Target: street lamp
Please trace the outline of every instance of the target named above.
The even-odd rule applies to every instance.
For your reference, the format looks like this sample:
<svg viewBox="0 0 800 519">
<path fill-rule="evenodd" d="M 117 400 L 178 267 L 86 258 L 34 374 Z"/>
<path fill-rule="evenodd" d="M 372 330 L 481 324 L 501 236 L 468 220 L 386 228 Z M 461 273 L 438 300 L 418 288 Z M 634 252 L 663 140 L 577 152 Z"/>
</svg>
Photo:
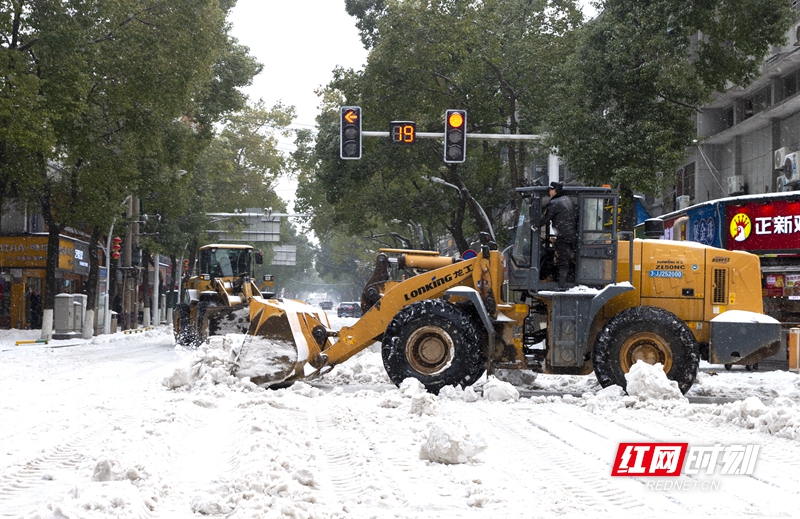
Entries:
<svg viewBox="0 0 800 519">
<path fill-rule="evenodd" d="M 487 215 L 482 207 L 474 197 L 469 193 L 467 189 L 463 189 L 438 177 L 427 176 L 423 176 L 423 178 L 429 181 L 450 187 L 458 191 L 460 195 L 468 197 L 475 205 L 479 210 L 486 224 L 487 224 L 492 241 L 496 241 L 492 225 Z"/>
</svg>

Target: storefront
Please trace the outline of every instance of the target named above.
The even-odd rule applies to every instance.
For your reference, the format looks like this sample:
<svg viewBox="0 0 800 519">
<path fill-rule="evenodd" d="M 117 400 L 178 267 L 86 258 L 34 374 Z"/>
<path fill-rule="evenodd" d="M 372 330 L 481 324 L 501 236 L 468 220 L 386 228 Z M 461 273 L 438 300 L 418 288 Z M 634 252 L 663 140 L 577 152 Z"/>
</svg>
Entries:
<svg viewBox="0 0 800 519">
<path fill-rule="evenodd" d="M 758 255 L 761 261 L 762 291 L 765 313 L 781 321 L 785 327 L 800 325 L 800 191 L 731 197 L 706 202 L 658 217 L 664 221 L 664 239 L 686 240 L 731 250 L 747 251 Z"/>
<path fill-rule="evenodd" d="M 743 250 L 757 254 L 761 257 L 762 278 L 765 312 L 788 324 L 795 326 L 800 322 L 800 193 L 785 194 L 778 198 L 751 200 L 735 200 L 726 204 L 727 248 L 731 250 Z"/>
<path fill-rule="evenodd" d="M 0 328 L 36 328 L 41 326 L 48 238 L 46 234 L 0 237 Z M 82 293 L 89 273 L 89 244 L 70 237 L 60 236 L 58 265 L 56 271 L 56 293 Z"/>
</svg>

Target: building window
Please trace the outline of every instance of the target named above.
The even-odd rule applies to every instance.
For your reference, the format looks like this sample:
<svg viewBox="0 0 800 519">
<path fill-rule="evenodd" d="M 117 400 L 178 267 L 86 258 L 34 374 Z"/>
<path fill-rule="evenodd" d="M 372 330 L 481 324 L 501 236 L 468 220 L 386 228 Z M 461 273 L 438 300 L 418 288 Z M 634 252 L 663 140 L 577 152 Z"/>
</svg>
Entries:
<svg viewBox="0 0 800 519">
<path fill-rule="evenodd" d="M 798 91 L 798 76 L 800 72 L 796 71 L 789 76 L 782 78 L 784 99 L 794 96 Z"/>
<path fill-rule="evenodd" d="M 752 95 L 742 99 L 742 121 L 758 113 L 765 111 L 771 104 L 771 90 L 770 86 L 766 86 Z"/>
<path fill-rule="evenodd" d="M 689 196 L 692 201 L 695 197 L 695 163 L 692 163 L 676 171 L 676 196 Z"/>
<path fill-rule="evenodd" d="M 734 106 L 732 105 L 725 109 L 724 115 L 725 123 L 725 129 L 733 127 L 734 123 Z"/>
</svg>

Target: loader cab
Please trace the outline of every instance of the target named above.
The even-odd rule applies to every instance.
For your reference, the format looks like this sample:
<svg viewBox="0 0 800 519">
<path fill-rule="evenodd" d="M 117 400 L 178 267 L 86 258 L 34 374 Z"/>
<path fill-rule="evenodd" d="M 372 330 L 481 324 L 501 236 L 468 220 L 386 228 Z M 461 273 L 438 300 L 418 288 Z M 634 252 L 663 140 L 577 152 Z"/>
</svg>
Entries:
<svg viewBox="0 0 800 519">
<path fill-rule="evenodd" d="M 253 247 L 245 245 L 208 245 L 201 248 L 199 252 L 199 263 L 200 275 L 208 275 L 212 278 L 229 277 L 235 277 L 242 274 L 251 275 L 251 259 L 253 255 Z"/>
<path fill-rule="evenodd" d="M 608 188 L 564 187 L 564 195 L 570 197 L 577 214 L 577 241 L 567 286 L 583 285 L 600 288 L 616 281 L 616 259 L 617 219 L 613 217 L 618 212 L 618 195 Z M 544 185 L 517 189 L 522 198 L 515 231 L 515 238 L 508 254 L 509 286 L 511 290 L 533 293 L 556 289 L 554 236 L 548 226 L 536 229 L 544 208 L 549 201 L 549 188 Z"/>
</svg>

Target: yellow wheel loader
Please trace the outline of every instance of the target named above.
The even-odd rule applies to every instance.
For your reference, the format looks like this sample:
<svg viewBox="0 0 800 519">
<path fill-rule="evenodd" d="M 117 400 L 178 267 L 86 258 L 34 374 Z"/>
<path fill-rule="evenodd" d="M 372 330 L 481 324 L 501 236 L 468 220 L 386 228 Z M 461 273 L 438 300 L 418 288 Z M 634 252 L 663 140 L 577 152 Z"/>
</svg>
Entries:
<svg viewBox="0 0 800 519">
<path fill-rule="evenodd" d="M 197 261 L 198 272 L 189 278 L 184 287 L 184 302 L 179 304 L 174 316 L 174 330 L 176 342 L 184 346 L 196 346 L 206 340 L 209 335 L 220 335 L 230 333 L 246 333 L 249 328 L 249 304 L 255 296 L 265 296 L 252 278 L 252 266 L 263 262 L 263 255 L 248 245 L 226 244 L 211 244 L 200 248 Z M 271 276 L 265 276 L 265 285 L 272 285 Z"/>
<path fill-rule="evenodd" d="M 660 365 L 685 394 L 695 379 L 701 355 L 714 363 L 753 363 L 778 351 L 781 341 L 779 321 L 763 315 L 759 261 L 756 255 L 688 243 L 646 239 L 635 241 L 630 233 L 616 233 L 617 195 L 608 188 L 565 188 L 565 194 L 573 199 L 578 215 L 578 241 L 566 290 L 552 277 L 553 247 L 548 228 L 537 229 L 548 187 L 520 188 L 522 201 L 513 244 L 503 253 L 483 234 L 479 252 L 463 254 L 461 259 L 440 256 L 437 252 L 382 249 L 376 260 L 375 270 L 362 295 L 363 316 L 351 326 L 332 331 L 325 314 L 302 302 L 253 296 L 249 304 L 249 329 L 238 354 L 243 361 L 239 373 L 267 386 L 279 386 L 327 372 L 379 340 L 385 367 L 390 378 L 397 386 L 408 377 L 416 378 L 433 394 L 448 385 L 472 385 L 488 370 L 517 368 L 552 374 L 588 374 L 594 371 L 601 385 L 626 387 L 625 375 L 638 360 Z M 399 272 L 414 274 L 401 280 Z"/>
</svg>

